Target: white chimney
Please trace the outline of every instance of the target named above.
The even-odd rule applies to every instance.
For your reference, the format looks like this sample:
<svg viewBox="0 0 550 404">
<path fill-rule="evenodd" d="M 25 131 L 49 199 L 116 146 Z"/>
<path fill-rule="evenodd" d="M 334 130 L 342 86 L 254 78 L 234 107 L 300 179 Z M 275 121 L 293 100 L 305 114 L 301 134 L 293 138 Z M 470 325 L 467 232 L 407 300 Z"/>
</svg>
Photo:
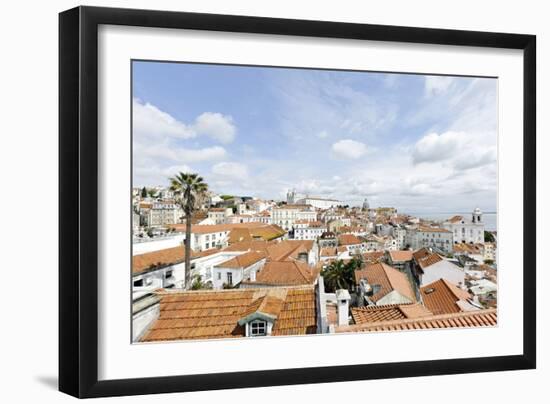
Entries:
<svg viewBox="0 0 550 404">
<path fill-rule="evenodd" d="M 351 297 L 348 291 L 344 289 L 340 289 L 336 291 L 337 308 L 338 316 L 338 325 L 340 326 L 345 325 L 349 325 L 349 304 Z"/>
</svg>

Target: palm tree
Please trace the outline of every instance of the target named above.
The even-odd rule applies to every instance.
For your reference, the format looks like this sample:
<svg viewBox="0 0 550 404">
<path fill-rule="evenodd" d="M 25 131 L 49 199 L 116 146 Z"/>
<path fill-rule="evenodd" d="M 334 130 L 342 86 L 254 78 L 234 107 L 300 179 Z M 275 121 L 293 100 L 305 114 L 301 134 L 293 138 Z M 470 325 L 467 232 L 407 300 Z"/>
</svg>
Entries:
<svg viewBox="0 0 550 404">
<path fill-rule="evenodd" d="M 185 214 L 186 224 L 185 253 L 185 288 L 189 290 L 192 286 L 191 267 L 191 227 L 192 215 L 208 188 L 208 186 L 198 174 L 194 173 L 185 173 L 181 172 L 170 179 L 170 188 L 175 194 L 177 202 L 180 206 Z"/>
<path fill-rule="evenodd" d="M 362 264 L 362 260 L 355 257 L 345 264 L 343 260 L 336 260 L 323 270 L 321 274 L 324 278 L 327 290 L 334 292 L 338 289 L 352 290 L 354 285 L 355 271 L 361 268 Z"/>
<path fill-rule="evenodd" d="M 327 268 L 323 269 L 322 275 L 326 283 L 327 289 L 333 292 L 339 289 L 348 289 L 349 284 L 347 275 L 346 266 L 342 260 L 336 260 L 330 264 Z"/>
</svg>

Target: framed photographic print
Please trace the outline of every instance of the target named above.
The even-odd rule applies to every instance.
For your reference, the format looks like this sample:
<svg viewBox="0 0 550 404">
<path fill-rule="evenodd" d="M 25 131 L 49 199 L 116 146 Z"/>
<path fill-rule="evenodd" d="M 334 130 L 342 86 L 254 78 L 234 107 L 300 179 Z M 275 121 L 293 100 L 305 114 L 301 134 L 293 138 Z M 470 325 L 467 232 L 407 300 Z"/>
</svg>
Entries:
<svg viewBox="0 0 550 404">
<path fill-rule="evenodd" d="M 60 13 L 60 350 L 59 389 L 78 398 L 524 369 L 535 368 L 535 191 L 535 36 L 527 35 L 173 12 L 80 7 Z"/>
</svg>

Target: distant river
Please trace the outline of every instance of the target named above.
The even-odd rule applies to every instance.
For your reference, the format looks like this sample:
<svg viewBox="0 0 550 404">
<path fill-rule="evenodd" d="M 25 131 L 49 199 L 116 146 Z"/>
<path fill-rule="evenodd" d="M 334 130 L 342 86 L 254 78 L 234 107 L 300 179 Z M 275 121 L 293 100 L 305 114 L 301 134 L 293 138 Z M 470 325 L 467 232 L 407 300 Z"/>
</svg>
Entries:
<svg viewBox="0 0 550 404">
<path fill-rule="evenodd" d="M 464 216 L 467 220 L 471 220 L 471 213 L 422 213 L 408 212 L 404 212 L 404 213 L 421 218 L 428 220 L 437 221 L 441 222 L 446 220 L 456 215 Z M 490 231 L 497 231 L 497 213 L 483 213 L 483 221 L 485 224 L 485 230 Z"/>
</svg>

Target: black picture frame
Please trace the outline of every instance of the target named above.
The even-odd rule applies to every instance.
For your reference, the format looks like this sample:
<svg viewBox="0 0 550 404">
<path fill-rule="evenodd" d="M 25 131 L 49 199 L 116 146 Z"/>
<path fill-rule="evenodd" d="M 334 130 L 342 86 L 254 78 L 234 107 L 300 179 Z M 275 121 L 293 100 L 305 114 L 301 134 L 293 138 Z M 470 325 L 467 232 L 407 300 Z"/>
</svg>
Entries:
<svg viewBox="0 0 550 404">
<path fill-rule="evenodd" d="M 528 35 L 316 21 L 144 10 L 85 7 L 78 7 L 59 14 L 59 264 L 59 390 L 79 398 L 144 394 L 345 381 L 525 369 L 535 369 L 536 363 L 536 144 L 536 36 Z M 342 366 L 288 369 L 98 381 L 98 139 L 98 28 L 100 24 L 299 36 L 413 43 L 518 49 L 523 51 L 523 140 L 524 144 L 523 167 L 523 235 L 523 351 L 521 355 Z"/>
</svg>

